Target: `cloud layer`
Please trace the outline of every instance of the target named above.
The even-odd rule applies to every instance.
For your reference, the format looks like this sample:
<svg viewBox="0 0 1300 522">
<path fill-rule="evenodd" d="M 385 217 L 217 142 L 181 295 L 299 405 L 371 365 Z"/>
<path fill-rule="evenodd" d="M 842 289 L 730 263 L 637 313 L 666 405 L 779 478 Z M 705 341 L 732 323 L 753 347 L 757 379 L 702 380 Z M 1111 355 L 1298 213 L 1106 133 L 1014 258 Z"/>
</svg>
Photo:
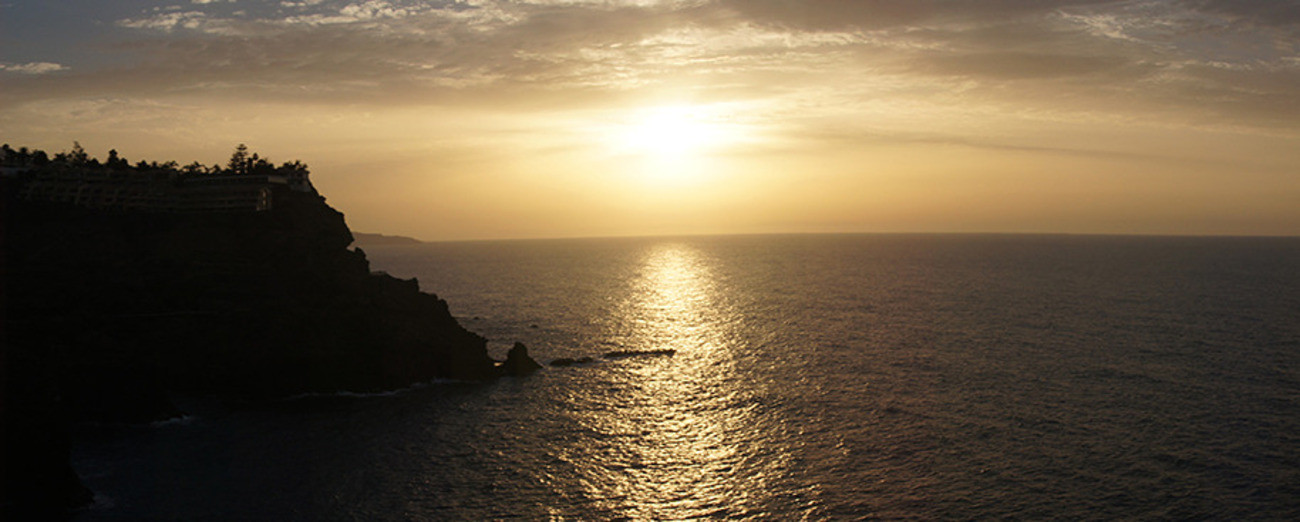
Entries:
<svg viewBox="0 0 1300 522">
<path fill-rule="evenodd" d="M 1030 1 L 951 2 L 935 0 L 807 1 L 763 0 L 672 1 L 470 0 L 432 2 L 307 0 L 270 3 L 204 1 L 147 8 L 107 21 L 124 34 L 113 44 L 114 65 L 47 78 L 29 76 L 64 69 L 53 62 L 4 66 L 4 71 L 30 74 L 4 77 L 5 105 L 61 97 L 95 96 L 110 88 L 115 96 L 150 96 L 207 91 L 257 99 L 318 99 L 359 103 L 438 103 L 445 97 L 517 98 L 524 91 L 596 91 L 598 95 L 659 88 L 689 88 L 706 97 L 711 89 L 750 90 L 755 94 L 824 89 L 832 80 L 819 72 L 844 71 L 845 83 L 835 86 L 845 97 L 879 95 L 852 82 L 854 76 L 869 76 L 895 84 L 894 94 L 934 100 L 932 85 L 942 82 L 946 96 L 992 103 L 1010 102 L 1047 109 L 1066 99 L 1065 108 L 1092 113 L 1146 111 L 1150 117 L 1277 127 L 1300 121 L 1299 9 L 1290 3 L 1206 1 Z"/>
</svg>

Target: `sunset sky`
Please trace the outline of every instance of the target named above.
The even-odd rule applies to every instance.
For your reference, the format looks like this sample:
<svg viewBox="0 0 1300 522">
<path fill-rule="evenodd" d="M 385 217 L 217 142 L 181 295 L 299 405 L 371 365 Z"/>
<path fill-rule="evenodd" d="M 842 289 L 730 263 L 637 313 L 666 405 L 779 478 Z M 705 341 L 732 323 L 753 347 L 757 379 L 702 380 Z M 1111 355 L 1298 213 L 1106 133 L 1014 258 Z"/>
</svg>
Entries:
<svg viewBox="0 0 1300 522">
<path fill-rule="evenodd" d="M 238 142 L 277 162 L 298 159 L 310 164 L 315 185 L 358 231 L 408 235 L 427 240 L 776 232 L 1021 232 L 1300 235 L 1300 2 L 1275 0 L 1040 1 L 842 0 L 474 0 L 446 1 L 0 0 L 0 141 L 58 152 L 76 140 L 101 160 L 114 147 L 125 158 L 223 163 Z"/>
</svg>

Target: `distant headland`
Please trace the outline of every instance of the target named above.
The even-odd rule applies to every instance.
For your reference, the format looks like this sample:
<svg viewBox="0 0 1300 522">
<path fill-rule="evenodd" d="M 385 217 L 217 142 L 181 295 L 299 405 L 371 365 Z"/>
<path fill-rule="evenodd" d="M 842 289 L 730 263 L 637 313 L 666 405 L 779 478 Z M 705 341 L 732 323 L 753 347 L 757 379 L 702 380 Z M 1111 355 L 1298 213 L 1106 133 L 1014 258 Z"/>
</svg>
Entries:
<svg viewBox="0 0 1300 522">
<path fill-rule="evenodd" d="M 404 236 L 353 232 L 356 245 L 361 246 L 414 245 L 424 243 L 414 238 Z"/>
<path fill-rule="evenodd" d="M 311 184 L 307 166 L 297 160 L 276 166 L 240 144 L 226 165 L 129 162 L 112 150 L 104 162 L 90 157 L 80 146 L 57 154 L 0 145 L 0 193 L 3 197 L 4 305 L 4 505 L 7 513 L 32 507 L 55 508 L 84 505 L 90 498 L 69 466 L 67 424 L 74 421 L 148 422 L 182 414 L 167 398 L 175 392 L 237 398 L 271 397 L 306 392 L 390 390 L 437 378 L 483 381 L 530 365 L 497 363 L 487 355 L 486 339 L 461 327 L 438 296 L 420 291 L 418 283 L 371 271 L 363 250 L 348 247 L 358 238 Z M 414 239 L 364 235 L 359 239 L 411 243 Z"/>
</svg>

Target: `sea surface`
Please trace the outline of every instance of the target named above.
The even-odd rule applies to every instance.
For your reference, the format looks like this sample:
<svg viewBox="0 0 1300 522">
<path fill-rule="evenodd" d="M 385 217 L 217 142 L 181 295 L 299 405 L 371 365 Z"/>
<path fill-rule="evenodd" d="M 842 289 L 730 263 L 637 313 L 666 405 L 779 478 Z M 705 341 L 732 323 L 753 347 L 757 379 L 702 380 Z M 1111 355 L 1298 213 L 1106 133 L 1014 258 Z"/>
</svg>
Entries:
<svg viewBox="0 0 1300 522">
<path fill-rule="evenodd" d="M 258 520 L 713 519 L 1125 519 L 1300 520 L 1300 239 L 961 235 L 801 235 L 435 243 L 365 248 L 375 270 L 419 279 L 422 289 L 443 296 L 463 325 L 487 337 L 497 359 L 518 340 L 540 361 L 593 356 L 592 364 L 545 368 L 533 376 L 486 383 L 437 382 L 391 393 L 317 395 L 235 406 L 179 397 L 192 416 L 156 426 L 81 426 L 73 462 L 98 500 L 76 520 Z M 607 351 L 664 349 L 676 354 L 605 359 Z"/>
</svg>

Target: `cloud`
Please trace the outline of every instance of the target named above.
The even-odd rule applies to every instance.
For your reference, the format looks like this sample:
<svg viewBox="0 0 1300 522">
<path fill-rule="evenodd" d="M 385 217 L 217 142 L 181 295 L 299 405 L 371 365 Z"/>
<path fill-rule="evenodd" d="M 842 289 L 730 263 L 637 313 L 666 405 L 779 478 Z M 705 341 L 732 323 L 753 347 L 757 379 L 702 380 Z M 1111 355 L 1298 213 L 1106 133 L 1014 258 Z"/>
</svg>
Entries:
<svg viewBox="0 0 1300 522">
<path fill-rule="evenodd" d="M 206 13 L 199 11 L 186 11 L 182 12 L 169 12 L 156 14 L 145 18 L 127 19 L 117 22 L 120 26 L 133 29 L 146 29 L 170 32 L 180 29 L 199 29 L 209 24 L 210 19 Z"/>
<path fill-rule="evenodd" d="M 1230 18 L 1236 21 L 1243 21 L 1254 24 L 1274 26 L 1293 26 L 1300 25 L 1300 5 L 1292 1 L 1268 0 L 1188 0 L 1181 2 L 1185 7 L 1207 13 L 1219 14 Z"/>
<path fill-rule="evenodd" d="M 1041 15 L 1064 9 L 1121 3 L 1115 0 L 991 0 L 975 2 L 955 2 L 940 0 L 862 0 L 851 2 L 836 0 L 719 0 L 718 5 L 731 9 L 743 17 L 757 23 L 809 30 L 839 30 L 854 29 L 873 30 L 944 23 L 985 23 Z"/>
<path fill-rule="evenodd" d="M 1006 80 L 1053 78 L 1070 78 L 1112 72 L 1126 67 L 1131 63 L 1124 58 L 1112 56 L 1092 56 L 1023 52 L 978 52 L 974 53 L 935 53 L 921 57 L 915 63 L 915 70 L 936 74 Z"/>
<path fill-rule="evenodd" d="M 28 75 L 41 75 L 70 69 L 62 64 L 47 62 L 28 62 L 30 63 L 14 64 L 0 63 L 0 71 L 4 71 Z"/>
<path fill-rule="evenodd" d="M 363 104 L 484 103 L 542 107 L 676 89 L 692 96 L 763 97 L 830 114 L 853 97 L 893 96 L 899 106 L 1016 105 L 1039 114 L 1127 113 L 1133 111 L 1178 121 L 1225 121 L 1286 127 L 1286 117 L 1300 116 L 1300 93 L 1291 82 L 1300 62 L 1293 42 L 1287 47 L 1287 12 L 1265 2 L 1052 0 L 997 0 L 977 3 L 928 0 L 799 1 L 755 0 L 627 1 L 597 0 L 449 0 L 430 2 L 403 0 L 302 0 L 252 5 L 210 2 L 123 18 L 116 23 L 127 43 L 113 47 L 121 65 L 58 75 L 58 81 L 5 79 L 6 104 L 58 96 L 88 96 L 112 88 L 115 95 L 224 97 L 281 102 L 324 101 Z M 810 101 L 819 96 L 828 101 L 820 108 Z"/>
</svg>

